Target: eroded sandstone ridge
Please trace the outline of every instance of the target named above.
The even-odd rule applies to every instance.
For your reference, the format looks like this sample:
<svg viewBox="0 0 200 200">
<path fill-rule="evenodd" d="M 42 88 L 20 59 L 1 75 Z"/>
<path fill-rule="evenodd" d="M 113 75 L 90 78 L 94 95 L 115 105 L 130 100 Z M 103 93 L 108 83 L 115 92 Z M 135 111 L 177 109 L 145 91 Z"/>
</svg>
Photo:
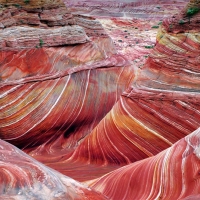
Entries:
<svg viewBox="0 0 200 200">
<path fill-rule="evenodd" d="M 72 200 L 76 199 L 79 200 L 87 199 L 100 200 L 106 200 L 107 198 L 100 194 L 92 190 L 86 186 L 84 186 L 70 178 L 63 175 L 47 167 L 25 154 L 20 150 L 8 143 L 1 140 L 0 141 L 1 162 L 0 167 L 0 182 L 1 186 L 0 191 L 0 199 L 46 199 L 59 200 L 63 199 Z"/>
<path fill-rule="evenodd" d="M 132 199 L 199 199 L 199 183 L 198 179 L 200 167 L 199 152 L 199 137 L 200 115 L 199 96 L 200 78 L 199 74 L 200 70 L 199 51 L 200 42 L 199 37 L 199 1 L 190 1 L 188 5 L 178 14 L 164 20 L 162 25 L 158 31 L 156 44 L 144 65 L 139 68 L 137 72 L 137 78 L 133 83 L 131 87 L 125 91 L 113 108 L 94 130 L 75 151 L 72 157 L 77 159 L 81 152 L 87 162 L 93 160 L 96 154 L 92 156 L 87 153 L 94 151 L 94 140 L 101 142 L 107 140 L 106 147 L 100 150 L 95 150 L 101 159 L 101 163 L 113 163 L 122 162 L 128 164 L 138 160 L 142 161 L 136 162 L 119 169 L 96 180 L 90 183 L 94 188 L 102 192 L 111 199 L 127 199 L 131 196 Z M 116 132 L 115 137 L 111 132 Z M 184 18 L 185 22 L 179 21 Z M 115 143 L 111 142 L 116 138 Z M 126 146 L 122 147 L 123 142 Z M 147 157 L 151 157 L 147 159 L 142 160 Z"/>
<path fill-rule="evenodd" d="M 72 151 L 108 112 L 128 85 L 132 82 L 134 75 L 133 70 L 128 60 L 122 55 L 117 54 L 112 41 L 98 21 L 91 17 L 72 15 L 63 4 L 57 1 L 23 1 L 14 1 L 5 3 L 1 1 L 0 57 L 0 137 L 22 149 L 33 156 L 35 151 L 39 160 L 44 159 L 54 163 Z M 44 178 L 29 175 L 24 183 L 24 177 L 13 172 L 12 165 L 23 171 L 25 177 L 28 166 L 13 163 L 0 170 L 1 177 L 5 177 L 5 170 L 9 174 L 7 179 L 2 178 L 0 184 L 9 189 L 1 191 L 2 198 L 28 198 L 33 199 L 41 195 L 40 199 L 100 199 L 105 198 L 87 188 L 82 190 L 78 188 L 74 189 L 69 179 L 46 168 L 29 172 L 39 174 L 44 172 Z M 9 145 L 5 145 L 5 150 L 0 158 L 2 162 L 7 163 L 10 158 L 6 153 Z M 52 181 L 52 185 L 56 185 L 60 188 L 51 191 L 53 186 L 47 185 Z M 17 158 L 23 164 L 23 160 L 19 155 L 12 153 Z M 10 177 L 19 182 L 9 184 Z M 37 163 L 30 161 L 30 165 L 38 168 Z M 58 183 L 52 178 L 57 176 Z"/>
<path fill-rule="evenodd" d="M 198 129 L 185 138 L 180 140 L 171 147 L 153 157 L 137 162 L 128 165 L 112 172 L 90 183 L 93 188 L 107 195 L 111 199 L 170 199 L 197 200 L 199 197 L 199 188 L 200 184 L 199 179 L 200 162 L 199 141 L 200 133 L 200 129 Z"/>
<path fill-rule="evenodd" d="M 127 56 L 117 53 L 112 40 L 99 22 L 92 17 L 83 16 L 71 13 L 62 3 L 54 1 L 33 2 L 29 1 L 6 3 L 2 3 L 2 14 L 0 38 L 1 43 L 0 60 L 0 138 L 22 149 L 27 154 L 0 140 L 2 151 L 1 160 L 5 166 L 0 172 L 2 185 L 10 190 L 1 189 L 4 198 L 11 196 L 15 199 L 28 196 L 22 188 L 33 189 L 38 194 L 45 194 L 42 199 L 51 194 L 53 199 L 57 199 L 57 186 L 50 192 L 51 187 L 46 181 L 54 185 L 59 181 L 61 200 L 69 197 L 85 199 L 142 199 L 146 200 L 163 199 L 190 199 L 199 197 L 199 172 L 200 168 L 199 157 L 200 95 L 199 91 L 200 83 L 200 66 L 199 12 L 200 8 L 199 1 L 191 0 L 188 5 L 177 14 L 166 18 L 159 27 L 155 46 L 145 46 L 148 50 L 138 51 L 139 56 L 145 55 L 146 64 L 137 64 L 136 60 L 128 60 L 136 57 L 129 48 L 128 55 L 125 47 L 118 50 Z M 128 28 L 134 23 L 135 29 L 145 31 L 151 26 L 147 24 L 144 30 L 141 26 L 136 27 L 140 20 L 129 20 L 124 26 L 128 38 Z M 18 174 L 14 173 L 13 166 L 28 175 L 27 182 L 18 181 Z M 102 194 L 97 193 L 70 179 L 66 179 L 65 174 L 88 185 Z M 115 27 L 126 22 L 124 19 L 113 19 Z M 128 39 L 124 41 L 120 40 L 120 44 L 129 41 L 135 41 L 134 45 L 142 40 Z M 9 185 L 11 175 L 16 180 L 13 184 Z M 20 159 L 21 163 L 14 161 L 12 154 Z M 17 197 L 12 194 L 16 191 L 20 192 Z M 44 174 L 44 180 L 36 174 Z M 119 34 L 117 27 L 113 35 Z M 26 154 L 36 159 L 39 163 L 30 158 Z M 55 169 L 65 175 L 59 173 L 47 167 Z M 30 192 L 28 198 L 35 197 Z M 29 176 L 28 168 L 33 173 Z M 152 53 L 146 55 L 150 48 Z M 40 165 L 39 161 L 48 166 Z M 66 190 L 66 184 L 71 190 Z"/>
<path fill-rule="evenodd" d="M 2 2 L 1 6 L 0 23 L 0 27 L 1 31 L 0 36 L 0 49 L 7 49 L 11 50 L 16 49 L 21 49 L 47 47 L 67 45 L 84 43 L 90 40 L 88 36 L 94 35 L 94 36 L 99 34 L 103 36 L 107 36 L 100 23 L 96 20 L 90 17 L 90 18 L 78 16 L 73 16 L 67 9 L 64 4 L 59 1 L 55 1 L 51 2 L 47 1 L 43 1 L 39 2 L 35 1 L 12 1 L 12 3 L 6 3 Z"/>
</svg>

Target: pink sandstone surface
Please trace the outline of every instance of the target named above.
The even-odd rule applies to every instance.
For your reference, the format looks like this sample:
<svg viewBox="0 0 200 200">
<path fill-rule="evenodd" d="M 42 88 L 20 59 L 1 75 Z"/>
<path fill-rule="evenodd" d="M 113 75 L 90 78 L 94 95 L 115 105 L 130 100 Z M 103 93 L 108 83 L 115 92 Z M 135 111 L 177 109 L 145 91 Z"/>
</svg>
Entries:
<svg viewBox="0 0 200 200">
<path fill-rule="evenodd" d="M 49 199 L 111 199 L 115 200 L 148 199 L 198 199 L 200 194 L 198 177 L 200 168 L 199 157 L 200 96 L 199 89 L 199 67 L 200 63 L 199 54 L 199 16 L 200 4 L 198 0 L 184 1 L 137 1 L 131 2 L 109 1 L 105 3 L 98 1 L 34 1 L 27 2 L 26 1 L 1 1 L 0 42 L 0 138 L 8 142 L 1 141 L 2 151 L 1 158 L 3 167 L 0 173 L 1 196 L 5 199 L 33 198 Z M 46 174 L 43 180 L 33 173 Z M 16 169 L 25 174 L 26 178 L 22 179 Z M 10 185 L 10 177 L 14 177 L 14 182 Z M 57 196 L 57 186 L 62 188 Z M 53 191 L 46 182 L 52 183 Z M 39 171 L 29 174 L 34 168 Z M 15 147 L 21 148 L 25 154 Z M 29 163 L 24 166 L 24 160 Z M 19 158 L 15 161 L 13 157 Z"/>
<path fill-rule="evenodd" d="M 59 199 L 78 200 L 88 199 L 99 200 L 106 200 L 107 198 L 100 194 L 90 189 L 89 187 L 82 185 L 74 180 L 59 173 L 54 170 L 47 167 L 30 157 L 26 154 L 12 145 L 4 141 L 0 140 L 0 151 L 1 155 L 0 170 L 1 174 L 0 179 L 1 188 L 0 186 L 0 199 L 48 199 L 55 200 Z"/>
</svg>

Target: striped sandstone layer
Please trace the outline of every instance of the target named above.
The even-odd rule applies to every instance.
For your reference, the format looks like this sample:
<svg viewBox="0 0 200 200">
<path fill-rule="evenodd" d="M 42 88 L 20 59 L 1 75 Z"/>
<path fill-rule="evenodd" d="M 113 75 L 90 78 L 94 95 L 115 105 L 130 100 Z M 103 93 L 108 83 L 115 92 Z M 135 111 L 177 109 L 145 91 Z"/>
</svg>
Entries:
<svg viewBox="0 0 200 200">
<path fill-rule="evenodd" d="M 110 200 L 119 199 L 173 199 L 171 200 L 180 199 L 198 199 L 199 195 L 199 189 L 200 183 L 199 179 L 200 165 L 200 146 L 199 142 L 200 134 L 200 129 L 198 129 L 192 133 L 188 136 L 182 139 L 176 143 L 171 147 L 156 155 L 152 157 L 126 166 L 112 172 L 96 180 L 92 181 L 89 185 L 93 187 L 96 190 L 108 196 Z"/>
<path fill-rule="evenodd" d="M 1 155 L 0 160 L 0 199 L 22 199 L 36 199 L 47 200 L 45 199 L 54 200 L 64 200 L 66 199 L 71 200 L 78 199 L 76 200 L 90 199 L 99 200 L 103 200 L 107 199 L 107 198 L 92 190 L 88 187 L 84 186 L 70 178 L 63 175 L 43 165 L 12 145 L 4 141 L 0 140 L 0 151 Z"/>
</svg>

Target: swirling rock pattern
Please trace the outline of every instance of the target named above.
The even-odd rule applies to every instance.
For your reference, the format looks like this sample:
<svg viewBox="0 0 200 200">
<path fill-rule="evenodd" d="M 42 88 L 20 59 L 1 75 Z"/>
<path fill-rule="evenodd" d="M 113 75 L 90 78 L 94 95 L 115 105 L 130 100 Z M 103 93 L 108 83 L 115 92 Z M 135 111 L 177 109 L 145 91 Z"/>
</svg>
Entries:
<svg viewBox="0 0 200 200">
<path fill-rule="evenodd" d="M 114 155 L 114 159 L 110 162 L 122 161 L 127 164 L 131 162 L 127 159 L 142 159 L 141 152 L 146 153 L 146 157 L 158 154 L 157 155 L 123 167 L 100 178 L 90 182 L 91 186 L 106 195 L 111 199 L 198 199 L 199 195 L 199 171 L 200 167 L 199 152 L 199 140 L 200 136 L 199 121 L 199 63 L 198 59 L 199 53 L 199 49 L 198 24 L 193 26 L 187 25 L 183 29 L 175 28 L 170 30 L 166 23 L 175 21 L 177 17 L 173 17 L 164 21 L 158 33 L 156 45 L 146 62 L 137 72 L 137 79 L 131 88 L 124 92 L 118 103 L 113 108 L 104 122 L 99 123 L 97 130 L 104 126 L 103 140 L 107 140 L 112 141 L 113 137 L 118 138 L 118 143 L 107 142 L 106 146 L 106 150 L 97 152 L 105 163 L 109 161 L 107 155 Z M 92 158 L 93 155 L 88 156 L 88 149 L 93 147 L 90 142 L 92 137 L 96 141 L 99 133 L 94 133 L 87 137 L 89 148 L 85 149 L 86 160 Z M 135 142 L 137 148 L 141 150 L 129 153 L 128 146 L 128 142 Z M 198 6 L 199 1 L 191 1 L 189 5 L 178 16 L 194 5 Z M 191 23 L 198 21 L 198 12 L 194 15 L 190 16 Z M 157 154 L 161 149 L 164 149 L 177 141 L 172 147 Z M 110 147 L 113 146 L 120 151 L 117 153 Z M 118 130 L 118 134 L 114 136 L 110 133 Z M 83 151 L 83 142 L 79 147 Z M 185 139 L 180 139 L 187 135 Z M 128 141 L 124 143 L 124 138 Z M 122 144 L 126 144 L 123 149 Z M 78 153 L 77 149 L 74 156 Z"/>
<path fill-rule="evenodd" d="M 185 138 L 176 143 L 171 147 L 155 156 L 126 166 L 110 173 L 94 181 L 90 184 L 93 188 L 105 194 L 111 199 L 121 199 L 125 200 L 134 199 L 173 199 L 171 200 L 180 199 L 191 199 L 191 196 L 199 196 L 199 187 L 200 183 L 199 178 L 200 164 L 199 153 L 200 147 L 199 143 L 200 133 L 200 129 L 198 129 Z"/>
<path fill-rule="evenodd" d="M 1 138 L 21 148 L 28 153 L 44 163 L 53 162 L 54 164 L 59 160 L 70 153 L 98 123 L 112 107 L 122 93 L 129 85 L 132 81 L 134 77 L 134 71 L 129 62 L 125 57 L 116 53 L 112 40 L 105 32 L 100 23 L 90 17 L 73 16 L 75 22 L 80 25 L 83 25 L 82 31 L 91 41 L 83 41 L 83 44 L 78 44 L 66 46 L 66 42 L 62 43 L 63 47 L 47 47 L 31 48 L 32 42 L 28 39 L 28 46 L 19 45 L 17 50 L 13 45 L 9 50 L 4 47 L 0 53 L 0 86 L 1 90 L 0 103 L 1 114 L 0 118 L 0 132 Z M 25 28 L 33 29 L 35 32 L 41 36 L 41 30 L 47 33 L 52 30 L 67 28 L 73 29 L 74 25 L 61 27 L 61 25 L 53 27 L 33 28 L 28 24 L 22 27 L 19 23 L 16 29 Z M 50 42 L 50 46 L 54 46 L 51 37 L 47 35 Z M 73 37 L 71 44 L 76 41 L 76 37 Z M 2 29 L 7 31 L 13 28 L 11 27 Z M 46 11 L 39 14 L 45 19 L 43 15 Z M 17 34 L 13 33 L 13 37 L 17 38 Z M 25 41 L 24 35 L 21 41 Z M 48 25 L 50 19 L 45 23 Z M 31 14 L 27 10 L 27 15 Z M 63 163 L 63 168 L 67 165 Z M 76 27 L 74 31 L 79 30 Z"/>
<path fill-rule="evenodd" d="M 190 33 L 172 33 L 167 31 L 164 24 L 158 32 L 157 43 L 155 47 L 146 62 L 145 65 L 138 69 L 136 78 L 131 87 L 124 92 L 112 109 L 100 122 L 74 151 L 69 155 L 63 158 L 62 163 L 78 162 L 83 163 L 87 163 L 106 166 L 115 165 L 119 166 L 131 163 L 155 155 L 169 147 L 179 140 L 197 129 L 200 125 L 199 110 L 200 112 L 199 101 L 199 75 L 198 62 L 199 46 L 198 33 L 193 37 L 194 31 Z M 58 165 L 55 168 L 62 171 L 62 167 Z M 48 165 L 53 167 L 53 163 Z M 79 178 L 73 175 L 77 179 Z"/>
<path fill-rule="evenodd" d="M 0 133 L 2 139 L 8 140 L 22 148 L 34 147 L 39 145 L 50 144 L 48 148 L 57 147 L 57 143 L 61 142 L 64 149 L 71 148 L 77 145 L 79 140 L 85 137 L 93 128 L 106 114 L 117 100 L 119 96 L 132 80 L 134 76 L 129 62 L 123 56 L 115 54 L 115 50 L 112 41 L 98 21 L 90 17 L 74 16 L 61 4 L 57 1 L 51 2 L 47 1 L 37 3 L 38 8 L 44 8 L 41 10 L 31 11 L 24 6 L 18 7 L 12 4 L 2 8 L 2 13 L 1 18 L 6 20 L 15 21 L 15 23 L 8 26 L 4 26 L 1 35 L 1 50 L 0 55 L 1 63 L 0 67 L 1 107 L 1 118 Z M 54 7 L 54 3 L 58 6 L 52 9 L 45 5 L 50 3 Z M 99 106 L 104 99 L 105 104 L 103 110 Z M 52 48 L 52 46 L 63 46 L 65 47 Z M 31 23 L 29 17 L 35 18 Z M 28 145 L 26 140 L 30 140 Z M 114 85 L 109 88 L 108 85 Z"/>
<path fill-rule="evenodd" d="M 57 143 L 62 143 L 64 150 L 71 146 L 72 147 L 91 130 L 108 111 L 117 100 L 119 96 L 133 78 L 132 69 L 128 67 L 128 62 L 121 56 L 115 56 L 89 64 L 76 65 L 75 60 L 79 58 L 81 47 L 76 49 L 72 48 L 60 49 L 38 49 L 26 51 L 21 51 L 18 53 L 2 53 L 2 63 L 8 63 L 9 67 L 3 64 L 1 67 L 2 72 L 1 93 L 1 124 L 0 133 L 2 138 L 22 147 L 30 147 L 41 144 L 48 143 L 52 143 L 48 148 L 52 148 L 54 144 L 57 149 Z M 96 56 L 94 46 L 88 45 L 88 52 L 83 47 L 84 54 L 82 54 L 83 62 L 85 53 L 87 61 L 90 52 L 93 52 L 94 58 Z M 105 102 L 104 109 L 101 109 L 98 105 L 103 101 Z M 73 58 L 67 57 L 67 53 L 73 53 Z M 42 57 L 41 63 L 36 65 L 34 64 Z M 111 85 L 114 83 L 113 87 L 107 87 L 107 85 Z M 37 67 L 37 73 L 35 73 L 35 67 Z M 14 56 L 16 61 L 12 62 Z M 45 67 L 42 63 L 46 63 Z M 26 143 L 29 139 L 30 143 Z M 19 64 L 16 64 L 17 59 Z"/>
<path fill-rule="evenodd" d="M 102 199 L 106 199 L 103 195 L 97 194 L 99 193 L 93 191 L 89 188 L 80 184 L 72 179 L 61 174 L 43 165 L 37 161 L 27 155 L 20 150 L 10 144 L 0 140 L 0 190 L 0 199 L 25 199 L 58 200 L 56 199 L 63 200 L 69 199 L 70 200 L 78 199 L 76 200 L 91 199 L 98 200 Z"/>
<path fill-rule="evenodd" d="M 117 54 L 112 41 L 100 23 L 92 17 L 83 16 L 72 14 L 63 5 L 51 4 L 46 0 L 43 10 L 39 2 L 36 7 L 20 5 L 17 9 L 15 4 L 3 7 L 2 16 L 2 33 L 6 45 L 2 45 L 0 56 L 0 137 L 21 148 L 25 152 L 48 166 L 77 180 L 82 181 L 112 199 L 190 199 L 199 197 L 199 184 L 198 180 L 199 170 L 199 128 L 200 123 L 199 68 L 199 35 L 198 31 L 199 1 L 192 1 L 178 14 L 164 20 L 158 31 L 155 45 L 147 59 L 145 64 L 141 63 L 137 65 L 128 61 L 129 55 L 131 59 L 147 54 L 151 50 L 141 50 L 137 56 L 132 55 L 135 51 L 127 53 L 125 45 L 118 46 L 121 53 L 125 52 L 125 56 Z M 124 24 L 124 33 L 133 24 L 140 24 L 135 19 Z M 58 33 L 61 29 L 66 31 L 66 37 L 60 39 L 53 31 Z M 33 43 L 22 34 L 24 29 L 29 30 Z M 112 19 L 116 27 L 123 24 L 124 20 Z M 16 186 L 12 184 L 11 193 L 2 193 L 4 198 L 12 197 L 12 190 Z M 46 43 L 41 38 L 43 31 L 47 33 Z M 93 196 L 88 199 L 103 198 L 91 191 Z M 140 25 L 139 29 L 144 31 L 152 25 L 148 24 L 145 28 Z M 44 181 L 40 186 L 48 193 Z M 189 21 L 183 23 L 178 21 L 184 17 Z M 87 198 L 86 189 L 80 198 Z M 5 33 L 11 34 L 10 38 L 6 41 Z M 145 9 L 141 11 L 143 17 L 147 16 Z M 62 178 L 55 172 L 62 185 Z M 41 182 L 39 177 L 35 177 L 37 183 Z M 17 40 L 17 50 L 13 38 Z M 58 41 L 54 41 L 54 36 L 58 37 Z M 50 177 L 49 183 L 55 180 Z M 194 13 L 188 15 L 188 10 Z M 119 43 L 126 43 L 120 39 Z M 46 174 L 50 170 L 45 168 Z M 72 189 L 72 196 L 74 186 L 70 185 Z M 10 167 L 8 171 L 13 172 Z"/>
<path fill-rule="evenodd" d="M 198 128 L 200 125 L 200 117 L 199 113 L 200 109 L 199 102 L 200 98 L 200 94 L 174 91 L 166 91 L 143 88 L 134 88 L 130 91 L 127 91 L 114 106 L 112 109 L 83 142 L 79 146 L 75 151 L 71 157 L 75 160 L 81 159 L 80 160 L 91 163 L 112 164 L 128 164 L 138 160 L 141 160 L 147 157 L 152 156 L 167 148 L 177 141 Z"/>
</svg>

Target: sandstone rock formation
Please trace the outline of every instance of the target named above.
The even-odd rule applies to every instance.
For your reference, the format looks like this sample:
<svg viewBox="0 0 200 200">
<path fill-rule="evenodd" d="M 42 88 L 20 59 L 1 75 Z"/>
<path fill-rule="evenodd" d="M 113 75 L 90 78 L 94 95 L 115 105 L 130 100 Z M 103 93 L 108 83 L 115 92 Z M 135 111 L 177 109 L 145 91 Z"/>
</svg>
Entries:
<svg viewBox="0 0 200 200">
<path fill-rule="evenodd" d="M 23 151 L 47 166 L 42 165 L 8 144 L 2 141 L 2 146 L 6 145 L 5 150 L 11 148 L 15 155 L 19 157 L 22 163 L 21 155 L 25 156 L 29 163 L 43 167 L 40 173 L 47 173 L 50 183 L 54 184 L 58 179 L 63 190 L 62 195 L 72 195 L 72 197 L 61 196 L 61 199 L 70 198 L 74 199 L 75 193 L 79 199 L 88 198 L 98 199 L 106 198 L 77 183 L 71 184 L 72 180 L 65 177 L 67 175 L 79 181 L 83 181 L 110 199 L 184 199 L 198 198 L 199 192 L 198 172 L 199 168 L 199 151 L 200 99 L 199 86 L 200 82 L 199 71 L 200 60 L 199 55 L 199 1 L 192 1 L 178 14 L 164 20 L 158 31 L 155 47 L 151 46 L 152 50 L 145 63 L 138 65 L 128 60 L 134 58 L 130 50 L 128 55 L 125 48 L 119 49 L 124 55 L 117 53 L 112 40 L 98 21 L 92 17 L 73 14 L 58 1 L 36 1 L 31 4 L 19 1 L 7 2 L 2 1 L 0 43 L 0 138 L 22 149 Z M 20 182 L 29 191 L 39 185 L 45 195 L 51 194 L 53 200 L 56 190 L 50 192 L 46 183 L 37 176 L 30 176 L 28 180 L 34 179 L 35 186 L 27 186 Z M 2 198 L 20 198 L 12 196 L 19 186 L 13 183 L 9 193 L 2 189 Z M 9 160 L 9 154 L 3 152 L 2 157 L 6 154 L 4 165 L 8 167 L 7 173 L 14 173 Z M 115 25 L 123 23 L 123 20 L 115 20 Z M 26 173 L 24 166 L 17 164 L 20 169 Z M 71 189 L 69 193 L 64 190 L 66 185 Z M 50 167 L 64 174 L 62 175 L 47 167 Z M 76 185 L 80 186 L 80 190 L 75 192 Z M 130 25 L 128 21 L 125 25 L 127 29 Z M 2 178 L 6 174 L 2 171 Z M 30 192 L 27 197 L 32 197 Z"/>
<path fill-rule="evenodd" d="M 26 8 L 27 9 L 35 9 L 50 8 L 59 7 L 63 7 L 64 5 L 62 0 L 39 0 L 35 1 L 29 0 L 1 0 L 0 4 L 1 3 L 4 7 L 5 5 L 8 6 L 13 5 L 19 7 L 17 6 L 22 6 Z"/>
<path fill-rule="evenodd" d="M 200 153 L 200 147 L 199 143 L 200 133 L 200 129 L 198 129 L 185 138 L 176 143 L 171 147 L 153 157 L 128 165 L 110 173 L 90 183 L 93 188 L 101 192 L 109 197 L 109 199 L 175 199 L 195 199 L 194 197 L 199 195 L 199 186 L 200 182 L 199 179 L 200 161 L 199 157 Z M 191 198 L 189 197 L 194 196 Z"/>
<path fill-rule="evenodd" d="M 2 18 L 16 23 L 2 26 L 1 39 L 6 45 L 1 45 L 1 64 L 0 68 L 1 74 L 1 81 L 0 85 L 1 89 L 1 124 L 0 132 L 1 138 L 14 144 L 28 152 L 32 155 L 38 155 L 48 160 L 48 158 L 57 160 L 77 146 L 82 139 L 87 135 L 106 114 L 118 99 L 120 95 L 134 78 L 134 74 L 129 62 L 121 55 L 116 54 L 112 41 L 106 33 L 99 22 L 92 17 L 73 16 L 63 7 L 39 9 L 33 11 L 23 6 L 15 8 L 16 6 L 10 5 L 2 9 Z M 52 11 L 55 15 L 54 19 L 49 17 Z M 67 31 L 68 35 L 59 32 L 61 30 Z M 23 20 L 23 23 L 17 23 Z M 34 19 L 30 22 L 31 17 Z M 66 12 L 69 17 L 66 17 Z"/>
<path fill-rule="evenodd" d="M 73 160 L 85 160 L 85 162 L 107 164 L 128 164 L 154 155 L 167 148 L 177 141 L 198 128 L 200 125 L 200 116 L 198 112 L 200 108 L 198 103 L 200 99 L 200 95 L 199 94 L 174 91 L 166 91 L 151 89 L 133 88 L 130 92 L 125 93 L 106 116 L 93 130 L 90 134 L 79 146 L 72 155 Z M 100 144 L 104 144 L 102 148 Z"/>
<path fill-rule="evenodd" d="M 101 195 L 87 187 L 82 185 L 74 180 L 59 173 L 43 165 L 27 155 L 20 150 L 10 144 L 0 140 L 0 151 L 1 155 L 0 162 L 0 199 L 39 199 L 43 200 L 47 199 L 56 200 L 66 199 L 73 200 L 75 199 L 80 200 L 87 199 L 102 200 L 107 198 Z"/>
<path fill-rule="evenodd" d="M 0 22 L 0 27 L 1 31 L 0 38 L 0 49 L 3 50 L 16 50 L 31 48 L 36 48 L 58 46 L 77 44 L 84 43 L 92 40 L 88 37 L 101 35 L 103 37 L 108 37 L 100 23 L 96 20 L 94 18 L 81 16 L 73 16 L 67 9 L 63 4 L 59 4 L 59 2 L 54 1 L 56 7 L 52 4 L 53 7 L 46 6 L 47 0 L 46 4 L 45 2 L 32 5 L 31 1 L 29 6 L 32 8 L 35 6 L 40 9 L 33 10 L 27 9 L 26 5 L 16 4 L 17 2 L 3 5 L 1 9 Z"/>
<path fill-rule="evenodd" d="M 171 19 L 166 19 L 158 32 L 157 40 L 157 44 L 148 58 L 144 66 L 137 70 L 137 79 L 133 82 L 131 87 L 125 91 L 109 113 L 100 122 L 74 151 L 68 157 L 64 157 L 62 162 L 70 163 L 72 159 L 74 161 L 106 166 L 113 165 L 125 165 L 155 155 L 169 147 L 182 138 L 194 131 L 200 126 L 199 105 L 199 63 L 198 59 L 199 51 L 199 42 L 198 37 L 193 37 L 192 34 L 196 35 L 199 33 L 194 33 L 195 28 L 190 34 L 186 33 L 172 33 L 166 29 L 165 22 Z M 62 170 L 59 165 L 55 169 Z M 198 17 L 195 14 L 193 18 Z"/>
<path fill-rule="evenodd" d="M 68 10 L 62 5 L 45 6 L 42 9 L 40 3 L 35 6 L 27 5 L 16 6 L 12 4 L 8 4 L 2 8 L 1 23 L 2 23 L 0 56 L 0 135 L 1 138 L 19 147 L 31 155 L 40 157 L 40 161 L 49 161 L 54 163 L 71 152 L 98 123 L 112 107 L 122 93 L 132 81 L 134 77 L 133 69 L 127 59 L 122 55 L 117 54 L 112 41 L 98 21 L 93 18 L 70 14 Z M 100 195 L 91 192 L 91 196 L 89 189 L 84 189 L 73 193 L 73 187 L 64 181 L 61 185 L 65 191 L 65 183 L 72 191 L 73 195 L 77 194 L 77 198 L 82 199 L 87 198 L 101 199 Z M 41 193 L 45 195 L 43 199 L 47 198 L 50 191 L 46 188 L 45 183 L 34 177 L 36 187 L 38 183 L 44 190 L 38 191 L 38 195 Z M 10 185 L 11 190 L 7 193 L 2 190 L 2 198 L 12 198 L 11 192 L 19 185 Z M 63 191 L 66 195 L 57 198 L 64 199 L 71 195 L 67 192 Z M 31 193 L 22 198 L 33 198 Z M 31 191 L 31 185 L 26 187 L 28 191 Z M 12 173 L 12 169 L 8 168 L 8 173 Z M 23 197 L 14 195 L 14 199 Z M 58 179 L 63 179 L 59 174 Z M 50 182 L 54 177 L 49 177 Z M 45 173 L 55 173 L 50 171 Z M 69 198 L 76 199 L 75 196 Z"/>
<path fill-rule="evenodd" d="M 200 164 L 199 161 L 199 128 L 199 109 L 199 43 L 198 12 L 190 16 L 191 25 L 183 25 L 182 29 L 179 29 L 180 24 L 170 30 L 169 22 L 177 22 L 177 16 L 183 16 L 183 14 L 195 5 L 199 9 L 198 1 L 191 1 L 187 7 L 175 17 L 165 20 L 158 33 L 156 45 L 146 62 L 137 72 L 137 80 L 133 82 L 132 87 L 124 92 L 120 100 L 113 108 L 106 117 L 104 121 L 100 122 L 93 133 L 78 147 L 73 156 L 77 158 L 78 152 L 85 156 L 85 160 L 90 160 L 94 155 L 87 156 L 90 149 L 92 153 L 94 146 L 90 143 L 96 139 L 103 130 L 103 141 L 107 141 L 105 147 L 95 155 L 99 156 L 103 163 L 112 163 L 123 162 L 127 164 L 139 159 L 149 156 L 152 157 L 129 165 L 119 169 L 91 182 L 92 186 L 106 195 L 111 199 L 129 199 L 130 197 L 134 199 L 198 199 L 199 191 L 198 173 Z M 179 140 L 170 148 L 157 154 L 159 151 Z M 113 137 L 117 138 L 114 144 L 112 132 L 118 133 Z M 132 152 L 133 146 L 138 149 Z M 184 136 L 187 138 L 180 140 Z M 123 148 L 121 144 L 126 144 Z M 113 150 L 117 148 L 118 152 Z"/>
</svg>

